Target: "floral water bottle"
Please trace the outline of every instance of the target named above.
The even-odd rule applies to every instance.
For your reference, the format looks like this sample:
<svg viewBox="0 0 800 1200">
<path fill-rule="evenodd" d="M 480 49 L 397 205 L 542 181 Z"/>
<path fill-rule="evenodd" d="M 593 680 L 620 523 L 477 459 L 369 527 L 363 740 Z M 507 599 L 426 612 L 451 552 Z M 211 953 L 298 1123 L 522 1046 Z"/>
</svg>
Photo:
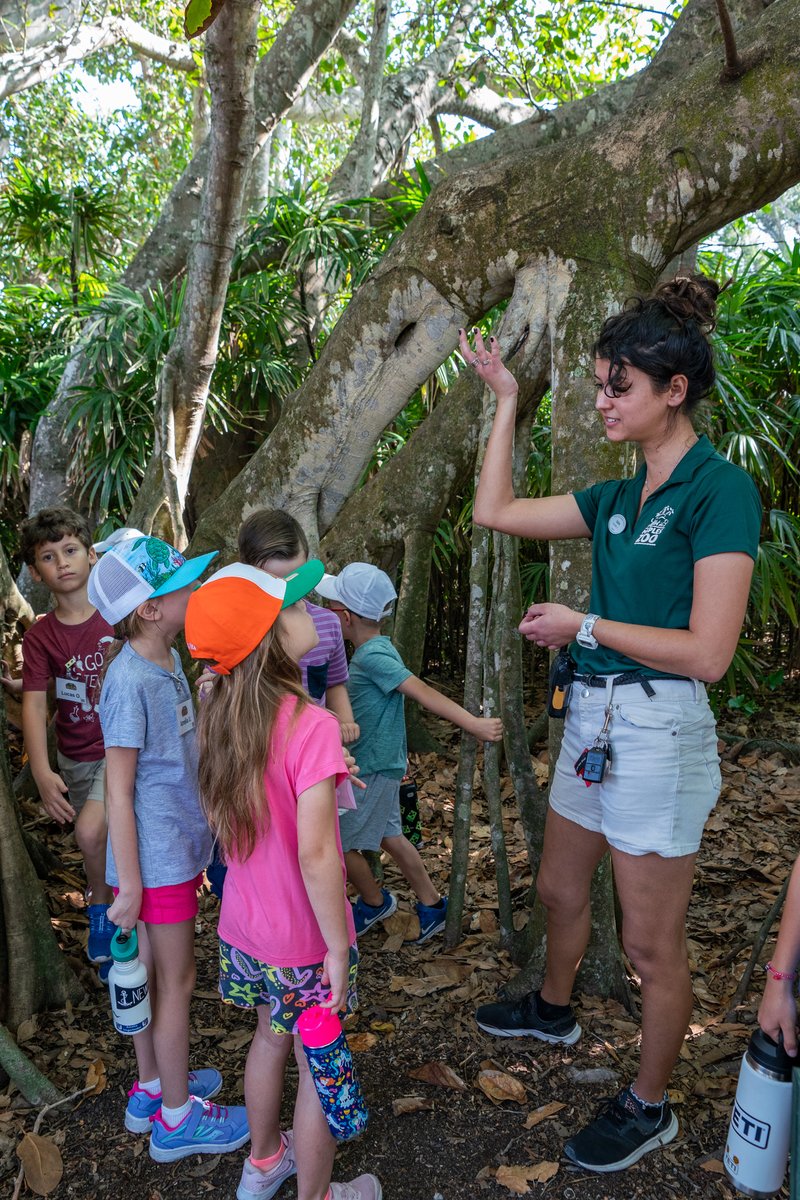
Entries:
<svg viewBox="0 0 800 1200">
<path fill-rule="evenodd" d="M 298 1020 L 297 1031 L 301 1039 L 309 1066 L 331 1134 L 339 1141 L 347 1141 L 361 1133 L 366 1126 L 368 1115 L 362 1091 L 356 1075 L 352 1056 L 338 1016 L 330 1010 L 317 1005 L 304 1010 Z"/>
<path fill-rule="evenodd" d="M 138 958 L 138 939 L 135 927 L 128 934 L 118 928 L 111 941 L 112 965 L 109 972 L 109 988 L 114 1026 L 121 1034 L 132 1035 L 142 1032 L 151 1023 L 151 1009 L 146 965 Z"/>
<path fill-rule="evenodd" d="M 755 1029 L 743 1058 L 727 1139 L 723 1163 L 726 1174 L 733 1187 L 750 1197 L 771 1197 L 782 1188 L 786 1172 L 791 1133 L 792 1088 L 791 1077 L 796 1060 L 788 1056 L 782 1047 L 759 1029 Z"/>
</svg>

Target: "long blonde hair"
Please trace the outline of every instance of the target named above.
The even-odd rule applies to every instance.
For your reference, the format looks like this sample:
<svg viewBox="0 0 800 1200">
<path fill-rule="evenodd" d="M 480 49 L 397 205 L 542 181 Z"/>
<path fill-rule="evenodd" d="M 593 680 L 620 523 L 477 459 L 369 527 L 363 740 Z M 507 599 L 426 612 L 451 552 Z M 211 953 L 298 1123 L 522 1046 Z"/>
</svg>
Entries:
<svg viewBox="0 0 800 1200">
<path fill-rule="evenodd" d="M 207 696 L 199 705 L 198 729 L 200 798 L 206 816 L 225 857 L 248 858 L 268 826 L 269 810 L 265 788 L 264 773 L 279 709 L 286 695 L 294 695 L 297 699 L 295 718 L 306 703 L 298 664 L 286 654 L 275 624 L 252 652 L 226 676 L 220 675 L 215 679 Z"/>
</svg>

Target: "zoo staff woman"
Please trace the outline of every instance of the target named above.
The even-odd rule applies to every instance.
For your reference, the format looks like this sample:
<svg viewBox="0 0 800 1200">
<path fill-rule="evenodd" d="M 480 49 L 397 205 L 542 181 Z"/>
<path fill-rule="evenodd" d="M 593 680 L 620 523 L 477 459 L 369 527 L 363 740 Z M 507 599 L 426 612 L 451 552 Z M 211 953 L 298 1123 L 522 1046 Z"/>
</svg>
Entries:
<svg viewBox="0 0 800 1200">
<path fill-rule="evenodd" d="M 623 915 L 623 944 L 641 979 L 642 1017 L 639 1074 L 564 1146 L 574 1163 L 592 1171 L 619 1171 L 675 1137 L 678 1127 L 665 1090 L 690 1020 L 692 996 L 685 939 L 685 920 L 702 829 L 721 788 L 715 729 L 704 683 L 720 680 L 731 662 L 744 618 L 760 529 L 761 506 L 754 482 L 693 431 L 692 414 L 715 380 L 709 334 L 714 325 L 717 284 L 701 275 L 667 282 L 607 320 L 594 347 L 598 412 L 608 441 L 637 443 L 644 463 L 634 478 L 602 482 L 574 494 L 533 499 L 515 497 L 511 482 L 517 386 L 492 338 L 487 349 L 478 333 L 474 351 L 461 331 L 461 353 L 497 396 L 497 410 L 476 494 L 474 517 L 479 524 L 511 534 L 538 539 L 592 538 L 593 564 L 589 614 L 553 602 L 532 605 L 519 628 L 528 639 L 551 650 L 569 643 L 577 668 L 561 751 L 553 777 L 537 892 L 547 911 L 547 965 L 541 989 L 515 1002 L 484 1005 L 476 1012 L 479 1027 L 499 1036 L 533 1036 L 548 1042 L 573 1044 L 581 1034 L 570 1004 L 572 987 L 590 932 L 589 894 L 593 871 L 609 849 Z M 594 749 L 591 767 L 581 756 Z"/>
</svg>

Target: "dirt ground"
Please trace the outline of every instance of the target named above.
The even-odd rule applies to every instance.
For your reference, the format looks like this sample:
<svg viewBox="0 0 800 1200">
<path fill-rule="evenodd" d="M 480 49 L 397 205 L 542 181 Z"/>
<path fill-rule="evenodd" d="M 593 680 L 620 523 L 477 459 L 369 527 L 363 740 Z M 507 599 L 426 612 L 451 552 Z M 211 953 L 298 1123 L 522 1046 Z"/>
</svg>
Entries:
<svg viewBox="0 0 800 1200">
<path fill-rule="evenodd" d="M 636 1072 L 637 1021 L 621 1006 L 584 996 L 576 1003 L 584 1037 L 572 1048 L 551 1047 L 528 1039 L 496 1039 L 480 1032 L 472 1019 L 476 1005 L 493 997 L 515 969 L 497 946 L 488 826 L 476 804 L 465 938 L 454 951 L 445 953 L 438 938 L 424 948 L 398 948 L 410 916 L 407 891 L 389 868 L 386 878 L 402 897 L 399 914 L 361 939 L 360 1009 L 347 1029 L 370 1110 L 369 1130 L 356 1142 L 340 1148 L 334 1177 L 342 1180 L 370 1170 L 381 1178 L 386 1200 L 502 1200 L 519 1193 L 561 1200 L 660 1200 L 733 1195 L 719 1163 L 739 1065 L 754 1019 L 764 972 L 757 970 L 745 1001 L 731 1017 L 726 1016 L 753 943 L 796 855 L 800 768 L 771 748 L 737 743 L 723 753 L 724 793 L 709 822 L 699 862 L 689 928 L 696 1006 L 671 1088 L 681 1132 L 675 1141 L 625 1173 L 594 1177 L 561 1160 L 562 1141 L 590 1118 L 600 1101 Z M 65 869 L 47 884 L 54 925 L 87 990 L 87 999 L 71 1011 L 45 1014 L 18 1031 L 25 1050 L 66 1095 L 99 1078 L 98 1092 L 43 1116 L 39 1133 L 60 1150 L 64 1175 L 49 1195 L 55 1200 L 189 1200 L 207 1194 L 234 1197 L 244 1152 L 157 1165 L 148 1156 L 146 1139 L 125 1133 L 121 1117 L 135 1066 L 131 1047 L 111 1026 L 107 994 L 81 958 L 85 932 L 77 857 L 72 841 L 40 822 L 35 807 L 25 806 L 24 817 L 58 849 Z M 216 1065 L 226 1076 L 222 1102 L 241 1103 L 242 1066 L 253 1027 L 249 1015 L 220 1005 L 215 980 L 216 900 L 204 895 L 197 927 L 198 988 L 193 1005 L 192 1065 Z M 455 767 L 448 759 L 427 755 L 416 762 L 426 836 L 423 855 L 436 882 L 445 887 Z M 19 1163 L 15 1150 L 37 1117 L 11 1085 L 0 1089 L 0 1197 L 12 1196 Z M 800 742 L 800 690 L 796 687 L 747 724 L 737 716 L 720 726 L 738 738 L 757 736 Z M 524 921 L 523 900 L 530 882 L 519 824 L 509 799 L 505 812 L 513 890 Z M 293 1081 L 289 1079 L 285 1117 L 290 1124 Z M 296 1191 L 288 1180 L 278 1200 L 292 1200 Z M 540 762 L 537 769 L 544 787 L 547 768 Z M 769 958 L 769 940 L 759 962 Z"/>
</svg>

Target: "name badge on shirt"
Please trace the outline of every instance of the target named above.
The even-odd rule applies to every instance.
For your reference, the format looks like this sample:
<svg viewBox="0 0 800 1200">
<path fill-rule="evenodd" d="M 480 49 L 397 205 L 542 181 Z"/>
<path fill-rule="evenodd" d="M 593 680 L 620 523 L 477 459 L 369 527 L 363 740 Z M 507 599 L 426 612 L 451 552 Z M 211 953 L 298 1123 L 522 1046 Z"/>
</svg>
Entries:
<svg viewBox="0 0 800 1200">
<path fill-rule="evenodd" d="M 191 699 L 187 699 L 176 703 L 176 710 L 179 734 L 183 735 L 193 729 L 195 724 L 194 717 L 194 713 Z"/>
<path fill-rule="evenodd" d="M 56 699 L 60 701 L 73 701 L 79 703 L 85 703 L 87 698 L 86 683 L 83 681 L 65 678 L 56 677 L 55 684 L 55 691 Z"/>
<path fill-rule="evenodd" d="M 627 523 L 625 516 L 619 513 L 615 513 L 608 519 L 608 528 L 611 533 L 616 535 L 621 533 L 625 530 Z"/>
</svg>

